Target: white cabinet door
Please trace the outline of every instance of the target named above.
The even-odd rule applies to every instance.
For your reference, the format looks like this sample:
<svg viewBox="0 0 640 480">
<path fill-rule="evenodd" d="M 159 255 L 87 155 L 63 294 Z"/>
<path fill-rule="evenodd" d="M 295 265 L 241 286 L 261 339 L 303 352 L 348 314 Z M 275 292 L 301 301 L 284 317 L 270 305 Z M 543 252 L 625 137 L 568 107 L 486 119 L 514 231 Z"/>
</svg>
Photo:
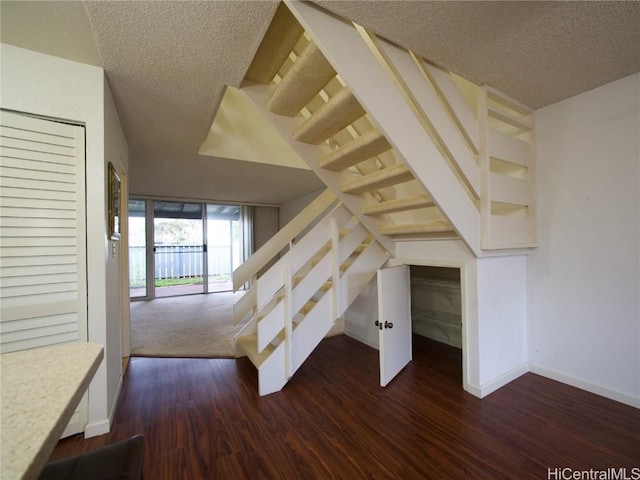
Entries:
<svg viewBox="0 0 640 480">
<path fill-rule="evenodd" d="M 85 139 L 83 127 L 0 111 L 0 349 L 2 353 L 61 343 L 87 341 L 85 153 Z M 86 406 L 74 415 L 73 426 L 66 433 L 76 433 L 85 427 Z"/>
<path fill-rule="evenodd" d="M 412 360 L 412 338 L 411 315 L 410 280 L 409 266 L 402 265 L 378 270 L 377 276 L 378 298 L 378 315 L 380 368 L 380 386 L 385 386 Z"/>
</svg>

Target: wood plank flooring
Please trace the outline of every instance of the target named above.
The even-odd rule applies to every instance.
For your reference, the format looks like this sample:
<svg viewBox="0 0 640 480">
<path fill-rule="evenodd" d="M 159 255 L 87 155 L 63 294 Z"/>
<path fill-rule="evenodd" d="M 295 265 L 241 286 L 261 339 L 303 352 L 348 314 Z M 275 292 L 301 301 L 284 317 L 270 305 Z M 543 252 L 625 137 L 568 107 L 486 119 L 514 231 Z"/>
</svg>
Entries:
<svg viewBox="0 0 640 480">
<path fill-rule="evenodd" d="M 250 479 L 547 479 L 549 468 L 602 469 L 613 467 L 640 468 L 640 410 L 529 373 L 480 401 L 461 389 L 461 351 L 420 337 L 414 337 L 414 359 L 387 388 L 378 386 L 377 351 L 342 335 L 324 340 L 282 392 L 261 398 L 257 394 L 257 374 L 247 359 L 183 359 L 131 358 L 111 433 L 86 440 L 79 436 L 60 441 L 51 459 L 78 454 L 137 433 L 146 435 L 145 480 Z"/>
</svg>

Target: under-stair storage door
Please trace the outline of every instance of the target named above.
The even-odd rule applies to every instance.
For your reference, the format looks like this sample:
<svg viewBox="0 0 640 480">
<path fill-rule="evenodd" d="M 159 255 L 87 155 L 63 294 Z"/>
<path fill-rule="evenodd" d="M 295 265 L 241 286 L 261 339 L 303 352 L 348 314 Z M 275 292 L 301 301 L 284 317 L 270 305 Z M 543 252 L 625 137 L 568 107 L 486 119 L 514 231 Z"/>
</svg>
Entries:
<svg viewBox="0 0 640 480">
<path fill-rule="evenodd" d="M 66 124 L 0 111 L 0 352 L 4 353 L 55 344 L 87 341 L 86 243 L 85 208 L 85 140 L 83 127 Z M 73 434 L 85 429 L 87 411 L 86 395 L 65 434 Z"/>
<path fill-rule="evenodd" d="M 411 297 L 410 292 L 410 275 L 409 266 L 405 265 L 391 267 L 378 270 L 377 275 L 378 299 L 378 319 L 376 323 L 379 330 L 380 381 L 381 386 L 386 386 L 412 359 Z"/>
</svg>

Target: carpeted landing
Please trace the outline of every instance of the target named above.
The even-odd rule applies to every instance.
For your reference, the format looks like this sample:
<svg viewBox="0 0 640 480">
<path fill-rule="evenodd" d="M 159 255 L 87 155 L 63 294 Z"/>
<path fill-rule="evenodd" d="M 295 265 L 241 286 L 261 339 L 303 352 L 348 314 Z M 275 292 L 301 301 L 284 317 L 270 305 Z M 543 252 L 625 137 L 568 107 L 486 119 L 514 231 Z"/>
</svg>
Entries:
<svg viewBox="0 0 640 480">
<path fill-rule="evenodd" d="M 170 357 L 200 357 L 215 358 L 234 357 L 233 337 L 243 325 L 233 326 L 233 305 L 245 292 L 220 292 L 204 295 L 191 295 L 178 297 L 158 298 L 148 301 L 139 301 L 131 302 L 131 356 Z"/>
</svg>

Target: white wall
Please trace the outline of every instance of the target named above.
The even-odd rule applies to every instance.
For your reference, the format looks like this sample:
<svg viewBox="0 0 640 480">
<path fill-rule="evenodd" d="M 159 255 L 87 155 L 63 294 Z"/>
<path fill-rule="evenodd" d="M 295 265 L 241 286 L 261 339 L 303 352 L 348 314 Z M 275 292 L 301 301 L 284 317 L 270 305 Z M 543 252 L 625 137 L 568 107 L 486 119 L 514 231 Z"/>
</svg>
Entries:
<svg viewBox="0 0 640 480">
<path fill-rule="evenodd" d="M 107 393 L 109 417 L 112 421 L 122 380 L 122 358 L 129 355 L 129 351 L 123 352 L 121 339 L 123 327 L 129 328 L 129 302 L 127 262 L 122 257 L 127 255 L 127 215 L 122 215 L 128 210 L 124 209 L 121 215 L 120 226 L 122 235 L 119 241 L 108 241 L 108 250 L 110 254 L 106 256 L 106 337 L 111 343 L 106 353 L 107 371 Z M 120 177 L 122 184 L 121 194 L 123 198 L 121 202 L 121 210 L 127 204 L 126 189 L 128 165 L 128 145 L 120 124 L 118 115 L 108 83 L 105 78 L 104 85 L 104 97 L 105 163 L 112 162 Z"/>
<path fill-rule="evenodd" d="M 86 126 L 87 227 L 88 313 L 88 325 L 89 341 L 105 344 L 105 357 L 89 388 L 89 424 L 86 431 L 88 436 L 107 432 L 109 428 L 108 413 L 116 398 L 109 398 L 109 385 L 114 380 L 111 361 L 115 350 L 119 352 L 120 338 L 107 329 L 107 310 L 106 293 L 108 246 L 106 235 L 106 183 L 104 74 L 102 69 L 7 45 L 1 44 L 1 81 L 2 91 L 1 104 L 3 108 L 61 119 Z M 118 123 L 111 111 L 109 123 Z M 110 137 L 114 130 L 112 126 L 106 134 Z"/>
<path fill-rule="evenodd" d="M 321 193 L 325 190 L 324 189 L 320 189 L 287 202 L 280 205 L 279 212 L 279 219 L 281 227 L 285 226 L 290 221 L 308 205 Z"/>
<path fill-rule="evenodd" d="M 640 141 L 640 73 L 536 111 L 536 129 L 539 248 L 530 255 L 528 270 L 529 358 L 533 371 L 630 404 L 640 407 Z"/>
<path fill-rule="evenodd" d="M 478 355 L 479 361 L 478 382 L 483 397 L 528 371 L 527 354 L 527 326 L 526 255 L 477 259 L 477 283 Z"/>
</svg>

